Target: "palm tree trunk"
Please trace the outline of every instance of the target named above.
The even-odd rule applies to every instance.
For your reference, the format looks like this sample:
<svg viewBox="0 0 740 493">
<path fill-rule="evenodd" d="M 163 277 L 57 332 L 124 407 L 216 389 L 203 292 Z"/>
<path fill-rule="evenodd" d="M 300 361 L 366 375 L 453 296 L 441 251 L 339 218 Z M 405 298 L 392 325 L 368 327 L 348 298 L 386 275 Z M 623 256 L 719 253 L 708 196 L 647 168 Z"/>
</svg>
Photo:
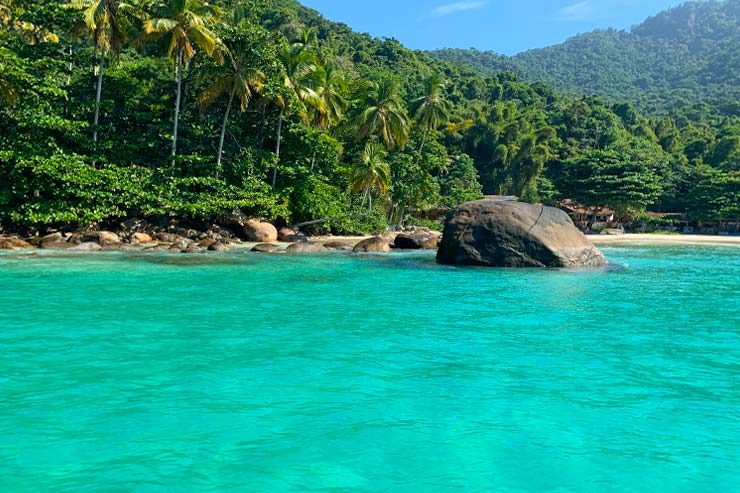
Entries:
<svg viewBox="0 0 740 493">
<path fill-rule="evenodd" d="M 174 174 L 175 165 L 177 150 L 178 129 L 179 123 L 180 107 L 182 96 L 182 64 L 183 52 L 182 48 L 178 48 L 176 63 L 176 87 L 177 85 L 176 94 L 175 111 L 173 127 L 173 133 L 171 157 L 171 174 Z"/>
<path fill-rule="evenodd" d="M 220 173 L 222 164 L 222 158 L 225 136 L 227 128 L 227 124 L 236 90 L 236 84 L 232 88 L 223 121 L 222 126 L 219 145 L 217 158 L 216 173 L 216 177 L 218 180 Z"/>
<path fill-rule="evenodd" d="M 99 118 L 101 102 L 103 78 L 104 74 L 105 60 L 106 51 L 101 51 L 100 63 L 99 64 L 97 83 L 96 92 L 96 100 L 94 116 L 93 129 L 93 143 L 97 143 L 98 139 L 98 130 Z"/>
<path fill-rule="evenodd" d="M 424 148 L 427 137 L 428 136 L 428 132 L 425 131 L 423 135 L 421 145 L 419 151 L 420 155 L 421 154 Z"/>
<path fill-rule="evenodd" d="M 404 203 L 400 208 L 399 212 L 398 217 L 397 229 L 402 230 L 404 226 L 405 212 L 406 207 Z"/>
<path fill-rule="evenodd" d="M 278 168 L 280 157 L 281 146 L 282 132 L 282 128 L 284 116 L 284 108 L 281 108 L 279 118 L 277 132 L 276 157 L 276 161 L 273 169 L 272 182 L 272 187 L 275 188 L 276 184 Z"/>
</svg>

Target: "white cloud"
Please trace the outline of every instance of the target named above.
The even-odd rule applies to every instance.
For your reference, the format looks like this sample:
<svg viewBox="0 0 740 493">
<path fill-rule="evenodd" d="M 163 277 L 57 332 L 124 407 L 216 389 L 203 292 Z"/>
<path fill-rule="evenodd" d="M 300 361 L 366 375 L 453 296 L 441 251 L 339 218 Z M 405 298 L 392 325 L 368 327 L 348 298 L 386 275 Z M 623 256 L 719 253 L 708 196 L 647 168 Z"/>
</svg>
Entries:
<svg viewBox="0 0 740 493">
<path fill-rule="evenodd" d="M 460 1 L 441 5 L 435 8 L 431 12 L 431 16 L 440 17 L 460 12 L 478 9 L 482 8 L 487 5 L 488 1 Z"/>
<path fill-rule="evenodd" d="M 558 17 L 560 20 L 573 21 L 577 21 L 586 20 L 592 17 L 594 10 L 590 0 L 585 0 L 560 8 Z"/>
</svg>

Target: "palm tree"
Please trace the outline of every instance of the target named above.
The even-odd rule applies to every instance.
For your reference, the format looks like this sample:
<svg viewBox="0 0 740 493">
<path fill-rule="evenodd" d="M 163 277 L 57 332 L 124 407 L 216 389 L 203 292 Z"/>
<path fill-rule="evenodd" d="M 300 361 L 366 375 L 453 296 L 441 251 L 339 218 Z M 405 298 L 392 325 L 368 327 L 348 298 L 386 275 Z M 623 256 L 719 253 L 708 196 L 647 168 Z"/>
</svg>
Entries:
<svg viewBox="0 0 740 493">
<path fill-rule="evenodd" d="M 219 76 L 204 92 L 200 98 L 200 104 L 205 107 L 211 104 L 224 94 L 229 94 L 229 97 L 222 124 L 217 155 L 216 178 L 220 175 L 225 135 L 228 121 L 234 99 L 238 96 L 241 111 L 245 112 L 254 94 L 261 92 L 265 78 L 265 74 L 257 68 L 251 66 L 239 57 L 239 53 L 229 50 L 229 63 L 223 67 Z"/>
<path fill-rule="evenodd" d="M 291 45 L 283 48 L 280 57 L 284 70 L 283 74 L 283 86 L 284 92 L 276 96 L 275 101 L 279 108 L 276 142 L 276 162 L 273 168 L 272 184 L 275 188 L 281 150 L 282 136 L 282 129 L 289 100 L 297 101 L 300 105 L 298 110 L 305 123 L 308 123 L 308 113 L 305 106 L 320 107 L 323 102 L 318 94 L 314 89 L 317 70 L 317 65 L 313 55 L 303 49 L 302 45 Z"/>
<path fill-rule="evenodd" d="M 209 29 L 208 24 L 221 13 L 219 9 L 209 4 L 204 0 L 159 0 L 152 4 L 149 11 L 149 16 L 143 23 L 145 38 L 161 39 L 166 43 L 168 55 L 175 65 L 176 99 L 173 126 L 172 149 L 171 154 L 172 160 L 171 167 L 174 172 L 177 149 L 178 130 L 182 92 L 183 67 L 188 65 L 199 49 L 210 55 L 214 55 L 220 58 L 219 50 L 220 42 L 216 35 Z"/>
<path fill-rule="evenodd" d="M 347 102 L 343 95 L 347 85 L 345 75 L 337 69 L 331 61 L 317 67 L 315 80 L 317 85 L 316 92 L 319 100 L 319 104 L 314 106 L 314 121 L 317 127 L 323 129 L 327 129 L 340 122 L 347 108 Z"/>
<path fill-rule="evenodd" d="M 365 110 L 357 116 L 356 123 L 358 128 L 357 139 L 361 140 L 370 136 L 379 136 L 389 151 L 397 147 L 403 148 L 408 139 L 409 133 L 409 119 L 398 91 L 397 83 L 389 79 L 384 79 L 379 82 L 370 82 L 365 99 Z"/>
<path fill-rule="evenodd" d="M 360 162 L 356 164 L 351 173 L 350 180 L 351 192 L 363 192 L 363 198 L 361 206 L 369 199 L 369 210 L 372 211 L 372 190 L 375 189 L 381 194 L 386 193 L 390 187 L 391 183 L 391 172 L 389 164 L 386 161 L 387 153 L 383 146 L 375 142 L 371 142 L 366 145 Z"/>
<path fill-rule="evenodd" d="M 434 74 L 425 81 L 425 90 L 422 96 L 413 101 L 412 107 L 418 123 L 422 129 L 423 133 L 419 154 L 423 151 L 424 146 L 429 133 L 435 131 L 449 119 L 450 105 L 444 94 L 445 82 L 441 74 Z"/>
<path fill-rule="evenodd" d="M 98 129 L 106 55 L 110 52 L 119 55 L 126 41 L 131 26 L 126 16 L 126 11 L 132 9 L 130 5 L 118 0 L 71 0 L 70 7 L 83 11 L 83 19 L 84 27 L 92 36 L 95 49 L 95 63 L 97 67 L 97 73 L 96 94 L 93 127 L 93 143 L 98 142 Z M 100 52 L 100 59 L 97 58 L 98 48 Z"/>
</svg>

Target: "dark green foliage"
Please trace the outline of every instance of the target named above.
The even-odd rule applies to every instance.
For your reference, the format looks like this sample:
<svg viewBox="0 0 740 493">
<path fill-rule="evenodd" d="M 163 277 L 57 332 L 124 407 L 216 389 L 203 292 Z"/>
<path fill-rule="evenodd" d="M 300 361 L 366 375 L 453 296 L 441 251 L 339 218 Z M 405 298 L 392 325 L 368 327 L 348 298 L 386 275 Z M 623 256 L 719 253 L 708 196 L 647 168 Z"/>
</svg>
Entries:
<svg viewBox="0 0 740 493">
<path fill-rule="evenodd" d="M 177 153 L 173 166 L 170 158 L 175 100 L 173 66 L 151 38 L 132 31 L 127 44 L 107 57 L 98 126 L 91 125 L 96 104 L 95 47 L 72 28 L 80 22 L 80 13 L 54 2 L 24 2 L 23 20 L 43 28 L 35 45 L 11 29 L 0 33 L 0 220 L 5 229 L 117 222 L 132 217 L 210 222 L 239 208 L 246 214 L 293 224 L 330 218 L 307 228 L 312 232 L 363 233 L 411 222 L 426 212 L 481 198 L 483 193 L 520 195 L 524 200 L 555 203 L 564 197 L 621 209 L 701 209 L 703 215 L 732 213 L 737 196 L 733 191 L 740 160 L 740 122 L 732 118 L 696 111 L 647 117 L 638 111 L 642 104 L 610 103 L 597 97 L 565 97 L 542 83 L 527 83 L 511 72 L 489 76 L 406 49 L 394 39 L 376 39 L 329 21 L 292 0 L 250 1 L 216 0 L 221 14 L 206 23 L 231 51 L 216 50 L 211 58 L 202 50 L 183 67 Z M 237 86 L 229 107 L 233 86 L 220 82 L 238 72 L 250 87 Z M 143 11 L 129 19 L 141 32 Z M 218 148 L 223 147 L 222 162 L 217 166 Z"/>
</svg>

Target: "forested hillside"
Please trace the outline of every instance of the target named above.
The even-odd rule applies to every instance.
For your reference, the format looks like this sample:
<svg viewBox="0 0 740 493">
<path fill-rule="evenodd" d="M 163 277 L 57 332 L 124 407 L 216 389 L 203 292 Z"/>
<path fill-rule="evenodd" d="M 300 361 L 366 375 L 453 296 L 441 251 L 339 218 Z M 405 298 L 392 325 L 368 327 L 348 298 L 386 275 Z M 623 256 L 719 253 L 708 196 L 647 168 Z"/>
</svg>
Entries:
<svg viewBox="0 0 740 493">
<path fill-rule="evenodd" d="M 528 80 L 544 82 L 565 93 L 599 95 L 611 101 L 630 101 L 642 110 L 652 114 L 683 114 L 697 121 L 719 115 L 740 115 L 740 0 L 713 1 L 686 3 L 649 19 L 629 32 L 614 30 L 601 30 L 577 36 L 560 45 L 528 51 L 512 57 L 473 50 L 440 50 L 433 55 L 444 60 L 463 62 L 487 75 L 512 70 Z"/>
<path fill-rule="evenodd" d="M 722 124 L 643 116 L 628 104 L 611 104 L 597 98 L 562 96 L 544 84 L 524 82 L 511 73 L 489 76 L 406 49 L 399 42 L 355 33 L 290 0 L 222 0 L 209 4 L 201 0 L 71 0 L 0 0 L 0 229 L 38 231 L 50 228 L 107 225 L 136 217 L 152 221 L 206 224 L 239 209 L 246 215 L 294 224 L 320 218 L 340 218 L 315 227 L 341 232 L 366 232 L 415 221 L 425 209 L 451 206 L 481 196 L 482 192 L 518 195 L 526 200 L 551 202 L 566 197 L 632 214 L 648 208 L 687 210 L 697 218 L 737 218 L 739 205 L 740 122 L 726 118 Z"/>
</svg>

